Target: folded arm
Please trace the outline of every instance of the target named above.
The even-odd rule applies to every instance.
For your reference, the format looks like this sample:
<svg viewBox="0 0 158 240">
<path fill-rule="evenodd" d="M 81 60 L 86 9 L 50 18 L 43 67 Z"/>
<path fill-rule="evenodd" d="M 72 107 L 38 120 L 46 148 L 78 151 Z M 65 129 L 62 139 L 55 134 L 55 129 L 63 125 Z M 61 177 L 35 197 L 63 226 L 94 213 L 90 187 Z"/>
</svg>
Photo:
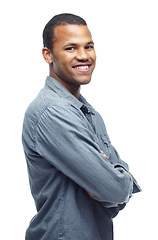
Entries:
<svg viewBox="0 0 158 240">
<path fill-rule="evenodd" d="M 127 202 L 129 199 L 133 191 L 134 181 L 130 173 L 120 164 L 112 164 L 106 159 L 97 143 L 93 134 L 88 128 L 82 115 L 70 106 L 69 107 L 60 107 L 60 110 L 55 106 L 46 109 L 42 115 L 37 125 L 36 144 L 36 151 L 61 172 L 87 191 L 91 197 L 103 203 L 105 207 L 109 208 L 114 207 Z M 61 112 L 61 108 L 62 108 L 62 115 Z"/>
</svg>

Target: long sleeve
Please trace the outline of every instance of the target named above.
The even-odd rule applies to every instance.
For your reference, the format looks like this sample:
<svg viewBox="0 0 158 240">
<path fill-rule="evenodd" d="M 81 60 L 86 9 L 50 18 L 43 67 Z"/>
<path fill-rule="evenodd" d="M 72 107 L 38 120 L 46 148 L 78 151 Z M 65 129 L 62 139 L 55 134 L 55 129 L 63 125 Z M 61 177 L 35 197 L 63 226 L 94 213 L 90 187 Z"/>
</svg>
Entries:
<svg viewBox="0 0 158 240">
<path fill-rule="evenodd" d="M 130 173 L 125 168 L 111 164 L 107 161 L 101 153 L 100 148 L 96 142 L 94 136 L 87 125 L 83 115 L 70 105 L 66 106 L 61 105 L 59 110 L 59 106 L 48 107 L 41 116 L 36 127 L 36 138 L 35 143 L 37 152 L 56 168 L 69 178 L 87 191 L 91 193 L 95 198 L 101 202 L 104 202 L 104 206 L 109 207 L 113 207 L 123 203 L 127 202 L 133 191 L 133 179 Z"/>
</svg>

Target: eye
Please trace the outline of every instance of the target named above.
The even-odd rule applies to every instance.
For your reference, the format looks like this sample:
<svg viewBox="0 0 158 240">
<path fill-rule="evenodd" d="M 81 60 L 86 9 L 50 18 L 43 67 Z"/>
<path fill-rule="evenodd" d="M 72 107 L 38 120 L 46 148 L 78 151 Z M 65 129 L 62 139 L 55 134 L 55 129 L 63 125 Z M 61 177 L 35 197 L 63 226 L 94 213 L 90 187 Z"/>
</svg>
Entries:
<svg viewBox="0 0 158 240">
<path fill-rule="evenodd" d="M 85 47 L 85 49 L 90 50 L 94 49 L 94 45 L 89 45 Z"/>
<path fill-rule="evenodd" d="M 74 51 L 75 49 L 75 47 L 68 47 L 64 50 L 69 51 Z"/>
</svg>

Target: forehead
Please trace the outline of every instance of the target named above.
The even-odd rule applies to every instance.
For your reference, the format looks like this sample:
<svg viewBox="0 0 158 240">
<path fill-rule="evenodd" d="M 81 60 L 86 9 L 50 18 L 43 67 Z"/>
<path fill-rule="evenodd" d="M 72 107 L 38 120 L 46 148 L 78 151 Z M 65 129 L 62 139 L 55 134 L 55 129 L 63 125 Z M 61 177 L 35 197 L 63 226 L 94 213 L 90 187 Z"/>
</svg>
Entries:
<svg viewBox="0 0 158 240">
<path fill-rule="evenodd" d="M 92 41 L 91 35 L 87 27 L 88 26 L 80 25 L 72 25 L 69 24 L 65 25 L 61 25 L 56 27 L 54 32 L 55 34 L 55 39 L 54 43 L 57 44 L 66 44 L 70 42 L 76 44 L 80 44 Z"/>
</svg>

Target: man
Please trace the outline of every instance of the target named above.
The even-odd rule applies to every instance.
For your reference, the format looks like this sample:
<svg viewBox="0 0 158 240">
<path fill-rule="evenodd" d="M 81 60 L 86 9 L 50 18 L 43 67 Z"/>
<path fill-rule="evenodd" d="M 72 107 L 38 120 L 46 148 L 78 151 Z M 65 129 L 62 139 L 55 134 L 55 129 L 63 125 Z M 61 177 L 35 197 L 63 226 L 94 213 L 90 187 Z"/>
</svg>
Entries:
<svg viewBox="0 0 158 240">
<path fill-rule="evenodd" d="M 80 93 L 80 86 L 89 83 L 91 79 L 92 73 L 95 67 L 96 59 L 93 40 L 86 23 L 82 18 L 71 14 L 60 14 L 51 19 L 45 27 L 43 34 L 44 47 L 42 51 L 45 61 L 49 64 L 50 72 L 44 87 L 36 98 L 30 105 L 27 110 L 25 115 L 23 129 L 23 143 L 28 169 L 31 190 L 37 209 L 37 214 L 32 220 L 26 232 L 26 240 L 105 240 L 113 240 L 113 227 L 112 218 L 116 216 L 119 211 L 123 209 L 133 193 L 139 192 L 140 188 L 135 180 L 128 170 L 128 165 L 121 160 L 116 150 L 111 144 L 103 121 L 101 117 L 83 97 Z"/>
</svg>

